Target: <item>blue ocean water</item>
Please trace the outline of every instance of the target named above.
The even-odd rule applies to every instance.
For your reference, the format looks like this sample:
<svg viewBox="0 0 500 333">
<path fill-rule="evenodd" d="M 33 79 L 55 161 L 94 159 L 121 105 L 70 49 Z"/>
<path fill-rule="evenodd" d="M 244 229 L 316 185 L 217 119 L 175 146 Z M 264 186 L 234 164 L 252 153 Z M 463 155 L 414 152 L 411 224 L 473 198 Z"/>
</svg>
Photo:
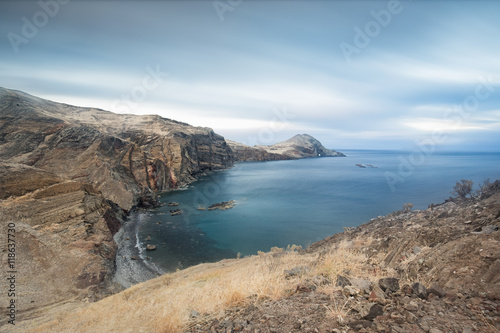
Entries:
<svg viewBox="0 0 500 333">
<path fill-rule="evenodd" d="M 153 212 L 143 214 L 138 230 L 138 246 L 143 249 L 147 243 L 157 245 L 157 251 L 144 252 L 161 271 L 170 271 L 199 263 L 234 257 L 239 253 L 246 255 L 269 250 L 272 246 L 285 247 L 290 244 L 307 246 L 332 234 L 343 231 L 343 227 L 360 225 L 377 216 L 384 215 L 401 208 L 404 203 L 410 202 L 414 204 L 414 209 L 426 209 L 430 203 L 440 203 L 450 196 L 453 187 L 459 179 L 472 179 L 478 186 L 485 178 L 500 179 L 500 153 L 436 153 L 428 155 L 394 151 L 342 150 L 348 157 L 338 158 L 321 158 L 287 161 L 237 163 L 232 169 L 211 174 L 190 185 L 187 189 L 162 194 L 162 203 L 179 202 L 179 207 L 164 206 Z M 237 205 L 229 210 L 198 210 L 211 204 L 235 199 Z M 182 209 L 182 215 L 170 216 L 171 209 Z"/>
</svg>

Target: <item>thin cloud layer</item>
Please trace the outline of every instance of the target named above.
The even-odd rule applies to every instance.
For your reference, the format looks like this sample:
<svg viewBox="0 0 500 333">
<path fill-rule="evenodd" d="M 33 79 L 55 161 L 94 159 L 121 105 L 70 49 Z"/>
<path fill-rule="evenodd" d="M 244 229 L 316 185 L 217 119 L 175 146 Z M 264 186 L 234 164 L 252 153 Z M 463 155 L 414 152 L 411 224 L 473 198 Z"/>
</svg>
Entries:
<svg viewBox="0 0 500 333">
<path fill-rule="evenodd" d="M 270 143 L 285 139 L 292 134 L 307 132 L 333 148 L 411 149 L 415 142 L 437 131 L 447 132 L 449 138 L 440 148 L 460 150 L 498 150 L 500 135 L 500 45 L 498 41 L 500 3 L 492 1 L 290 1 L 220 1 L 230 7 L 216 7 L 212 1 L 40 1 L 9 1 L 0 3 L 0 28 L 3 36 L 0 46 L 0 85 L 63 102 L 97 107 L 117 112 L 144 114 L 155 113 L 199 126 L 208 126 L 230 139 L 251 144 Z"/>
</svg>

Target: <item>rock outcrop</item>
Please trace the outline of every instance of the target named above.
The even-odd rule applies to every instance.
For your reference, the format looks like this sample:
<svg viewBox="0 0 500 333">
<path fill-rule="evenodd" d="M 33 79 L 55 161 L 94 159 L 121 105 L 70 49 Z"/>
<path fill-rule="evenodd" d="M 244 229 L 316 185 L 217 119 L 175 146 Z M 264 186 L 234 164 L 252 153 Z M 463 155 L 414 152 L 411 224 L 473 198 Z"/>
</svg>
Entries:
<svg viewBox="0 0 500 333">
<path fill-rule="evenodd" d="M 77 107 L 41 99 L 22 92 L 0 88 L 0 213 L 2 225 L 12 223 L 16 224 L 17 253 L 20 259 L 17 269 L 21 272 L 18 283 L 23 286 L 22 309 L 35 308 L 76 297 L 98 297 L 107 290 L 113 270 L 117 245 L 112 238 L 120 227 L 126 213 L 135 207 L 153 207 L 158 204 L 156 192 L 174 189 L 189 183 L 209 171 L 229 168 L 233 163 L 233 154 L 223 137 L 206 128 L 196 127 L 154 115 L 141 116 L 116 114 L 100 109 Z M 8 249 L 3 237 L 1 249 Z M 1 254 L 6 259 L 7 251 Z"/>
<path fill-rule="evenodd" d="M 431 204 L 426 211 L 410 211 L 406 209 L 372 219 L 369 223 L 360 226 L 332 236 L 311 245 L 307 250 L 313 252 L 322 251 L 341 241 L 354 242 L 361 239 L 369 240 L 360 251 L 373 261 L 377 258 L 378 267 L 393 269 L 398 272 L 404 272 L 404 277 L 410 280 L 415 280 L 421 276 L 432 277 L 433 282 L 450 290 L 459 290 L 462 294 L 479 295 L 500 299 L 500 277 L 498 273 L 500 266 L 500 233 L 497 229 L 500 225 L 500 179 L 482 191 L 480 196 L 467 200 L 453 199 L 437 205 Z"/>
<path fill-rule="evenodd" d="M 293 158 L 282 154 L 274 153 L 269 152 L 263 148 L 256 146 L 253 147 L 245 145 L 244 144 L 229 140 L 226 141 L 234 153 L 236 161 L 266 161 L 289 160 Z"/>
<path fill-rule="evenodd" d="M 260 145 L 252 147 L 232 141 L 228 141 L 229 145 L 234 152 L 237 160 L 240 161 L 263 161 L 284 160 L 299 159 L 315 157 L 341 157 L 346 155 L 339 152 L 326 148 L 315 138 L 307 134 L 299 134 L 287 140 L 273 145 Z"/>
<path fill-rule="evenodd" d="M 119 230 L 124 213 L 118 206 L 107 200 L 91 185 L 76 181 L 64 181 L 32 191 L 25 195 L 0 201 L 0 213 L 2 225 L 6 230 L 8 223 L 15 225 L 16 257 L 17 284 L 22 290 L 18 299 L 18 308 L 24 311 L 76 297 L 93 299 L 102 295 L 109 286 L 114 268 L 116 245 L 112 236 Z M 24 174 L 16 173 L 20 177 L 29 177 L 34 171 L 27 167 Z M 0 242 L 1 249 L 7 249 L 7 239 L 3 236 Z M 3 278 L 0 284 L 5 291 L 6 283 Z M 20 187 L 20 191 L 27 191 L 31 186 Z M 1 253 L 7 263 L 7 252 Z"/>
<path fill-rule="evenodd" d="M 217 210 L 215 209 L 223 210 L 227 210 L 233 208 L 236 204 L 237 203 L 233 200 L 229 200 L 231 201 L 217 203 L 213 204 L 208 207 L 208 210 Z"/>
<path fill-rule="evenodd" d="M 77 107 L 53 102 L 34 97 L 21 92 L 0 88 L 0 160 L 34 167 L 52 173 L 61 178 L 76 180 L 91 184 L 106 197 L 127 210 L 138 204 L 151 205 L 155 203 L 153 192 L 170 190 L 194 181 L 197 175 L 213 170 L 223 169 L 231 166 L 233 162 L 232 152 L 223 137 L 206 128 L 195 127 L 155 115 L 140 116 L 115 114 L 104 110 Z"/>
</svg>

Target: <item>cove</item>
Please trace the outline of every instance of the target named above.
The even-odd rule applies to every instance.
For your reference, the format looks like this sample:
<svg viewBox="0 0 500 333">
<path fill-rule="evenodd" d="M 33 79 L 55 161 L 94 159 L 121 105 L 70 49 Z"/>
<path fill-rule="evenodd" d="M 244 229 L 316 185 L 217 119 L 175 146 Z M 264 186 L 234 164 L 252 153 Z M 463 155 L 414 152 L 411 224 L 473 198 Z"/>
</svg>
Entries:
<svg viewBox="0 0 500 333">
<path fill-rule="evenodd" d="M 222 259 L 255 254 L 259 251 L 269 251 L 272 246 L 284 247 L 293 244 L 305 247 L 328 236 L 343 231 L 344 227 L 360 225 L 379 215 L 384 215 L 401 208 L 405 202 L 414 203 L 414 209 L 426 209 L 430 203 L 439 203 L 448 198 L 455 183 L 461 179 L 472 179 L 478 186 L 485 178 L 500 179 L 500 153 L 442 153 L 431 155 L 409 175 L 393 190 L 385 178 L 385 172 L 397 172 L 400 160 L 409 153 L 394 151 L 344 151 L 348 157 L 336 158 L 319 158 L 285 161 L 237 163 L 233 168 L 205 176 L 185 189 L 161 194 L 161 200 L 165 205 L 157 210 L 141 214 L 137 227 L 137 246 L 144 260 L 161 272 L 167 272 L 205 262 L 217 261 Z M 235 199 L 236 205 L 230 210 L 200 210 L 216 203 Z M 146 244 L 156 245 L 156 251 L 145 251 Z M 172 217 L 170 210 L 181 209 L 183 213 Z M 174 207 L 167 206 L 172 202 L 180 203 Z"/>
</svg>

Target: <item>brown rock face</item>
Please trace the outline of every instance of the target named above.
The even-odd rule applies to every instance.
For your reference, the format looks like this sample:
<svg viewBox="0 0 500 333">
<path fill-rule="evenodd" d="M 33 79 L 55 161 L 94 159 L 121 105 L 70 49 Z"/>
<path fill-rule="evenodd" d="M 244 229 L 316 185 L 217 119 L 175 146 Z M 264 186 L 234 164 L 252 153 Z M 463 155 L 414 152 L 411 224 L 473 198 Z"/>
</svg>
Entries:
<svg viewBox="0 0 500 333">
<path fill-rule="evenodd" d="M 241 161 L 268 161 L 285 160 L 289 160 L 293 158 L 284 155 L 275 153 L 271 153 L 262 148 L 258 147 L 252 147 L 233 141 L 227 140 L 228 145 L 230 146 L 235 155 L 236 160 Z"/>
<path fill-rule="evenodd" d="M 243 144 L 232 141 L 228 141 L 228 143 L 235 154 L 237 161 L 265 161 L 284 160 L 299 159 L 315 157 L 341 157 L 346 156 L 341 153 L 324 147 L 318 140 L 311 136 L 306 134 L 299 134 L 285 141 L 273 145 L 265 146 L 264 145 L 251 147 Z"/>
<path fill-rule="evenodd" d="M 208 171 L 227 168 L 233 164 L 233 156 L 223 137 L 206 128 L 193 127 L 186 124 L 155 116 L 120 115 L 98 109 L 80 108 L 52 102 L 34 97 L 23 93 L 0 88 L 0 160 L 34 167 L 53 174 L 64 179 L 72 179 L 91 184 L 106 197 L 127 210 L 140 203 L 154 204 L 154 196 L 151 192 L 173 189 L 194 181 L 198 175 Z"/>
<path fill-rule="evenodd" d="M 194 181 L 197 176 L 210 171 L 230 167 L 233 163 L 233 154 L 223 138 L 208 128 L 201 128 L 155 116 L 120 115 L 97 109 L 76 107 L 44 100 L 21 92 L 0 88 L 0 215 L 2 224 L 15 223 L 16 229 L 19 279 L 18 286 L 23 289 L 22 309 L 38 307 L 71 298 L 97 295 L 104 290 L 114 269 L 114 261 L 117 248 L 112 236 L 119 230 L 125 212 L 136 206 L 152 207 L 157 204 L 156 192 L 174 189 Z M 2 250 L 7 248 L 4 236 L 1 240 Z"/>
<path fill-rule="evenodd" d="M 0 201 L 0 213 L 4 227 L 11 222 L 15 225 L 16 253 L 15 271 L 19 272 L 16 279 L 18 288 L 22 290 L 22 297 L 19 297 L 19 308 L 24 310 L 45 305 L 73 297 L 92 297 L 100 293 L 114 271 L 113 263 L 117 245 L 113 240 L 113 233 L 118 230 L 123 211 L 116 206 L 106 201 L 91 185 L 72 181 L 66 181 L 38 190 L 21 197 Z M 2 238 L 2 249 L 6 249 L 6 239 Z M 4 278 L 0 284 L 5 284 Z"/>
</svg>

